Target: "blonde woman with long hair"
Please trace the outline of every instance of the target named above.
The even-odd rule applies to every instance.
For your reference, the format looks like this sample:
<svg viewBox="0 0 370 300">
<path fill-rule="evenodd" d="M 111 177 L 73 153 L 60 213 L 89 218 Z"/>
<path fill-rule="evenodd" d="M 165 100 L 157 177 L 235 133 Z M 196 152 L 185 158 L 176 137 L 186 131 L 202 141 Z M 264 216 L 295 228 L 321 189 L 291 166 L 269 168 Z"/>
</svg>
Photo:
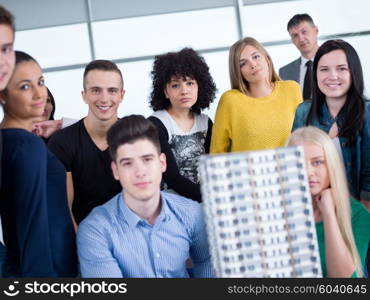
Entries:
<svg viewBox="0 0 370 300">
<path fill-rule="evenodd" d="M 320 253 L 321 263 L 324 277 L 359 277 L 363 276 L 362 264 L 365 264 L 365 260 L 370 238 L 370 214 L 362 204 L 350 197 L 343 163 L 335 146 L 331 139 L 324 131 L 312 126 L 308 126 L 295 130 L 290 137 L 287 146 L 303 146 L 304 150 L 310 191 L 313 203 L 313 208 Z"/>
<path fill-rule="evenodd" d="M 229 57 L 229 64 L 230 80 L 232 89 L 223 94 L 218 105 L 212 135 L 210 153 L 217 153 L 231 152 L 274 148 L 284 145 L 290 134 L 296 108 L 302 101 L 302 95 L 299 85 L 293 81 L 281 81 L 275 70 L 270 56 L 260 43 L 253 38 L 247 37 L 238 41 L 230 48 Z"/>
</svg>

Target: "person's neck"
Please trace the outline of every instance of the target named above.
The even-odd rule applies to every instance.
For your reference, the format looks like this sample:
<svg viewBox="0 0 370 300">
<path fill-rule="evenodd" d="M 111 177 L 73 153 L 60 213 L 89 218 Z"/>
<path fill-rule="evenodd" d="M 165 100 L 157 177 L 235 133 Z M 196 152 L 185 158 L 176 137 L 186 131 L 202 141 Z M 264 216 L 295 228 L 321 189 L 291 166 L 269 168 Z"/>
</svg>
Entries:
<svg viewBox="0 0 370 300">
<path fill-rule="evenodd" d="M 106 139 L 107 133 L 110 128 L 117 120 L 117 116 L 108 120 L 104 121 L 99 120 L 94 117 L 94 116 L 89 114 L 83 121 L 86 129 L 91 138 L 95 143 L 101 150 L 105 150 L 108 147 Z"/>
<path fill-rule="evenodd" d="M 311 51 L 307 53 L 301 53 L 302 56 L 308 60 L 314 61 L 313 60 L 319 47 L 318 46 L 317 44 L 316 47 Z"/>
<path fill-rule="evenodd" d="M 192 112 L 188 109 L 176 109 L 171 106 L 171 107 L 168 108 L 167 111 L 171 116 L 173 118 L 177 120 L 186 120 L 193 119 L 193 112 Z"/>
<path fill-rule="evenodd" d="M 260 98 L 268 96 L 272 93 L 274 84 L 270 82 L 264 81 L 260 82 L 249 84 L 248 93 L 249 91 L 249 96 L 256 98 Z"/>
<path fill-rule="evenodd" d="M 30 132 L 32 132 L 32 131 L 34 127 L 34 120 L 33 118 L 27 119 L 14 118 L 9 116 L 6 113 L 0 125 L 1 128 L 17 128 L 26 130 Z"/>
<path fill-rule="evenodd" d="M 339 112 L 344 105 L 346 100 L 346 96 L 341 97 L 343 98 L 332 98 L 326 97 L 326 101 L 329 113 L 334 118 L 336 118 Z"/>
<path fill-rule="evenodd" d="M 141 218 L 149 222 L 147 223 L 154 224 L 156 220 L 156 219 L 159 215 L 162 207 L 162 204 L 160 196 L 160 192 L 158 189 L 158 192 L 150 199 L 144 201 L 135 199 L 128 194 L 123 191 L 124 199 L 125 202 L 129 209 L 130 209 L 137 215 Z"/>
</svg>

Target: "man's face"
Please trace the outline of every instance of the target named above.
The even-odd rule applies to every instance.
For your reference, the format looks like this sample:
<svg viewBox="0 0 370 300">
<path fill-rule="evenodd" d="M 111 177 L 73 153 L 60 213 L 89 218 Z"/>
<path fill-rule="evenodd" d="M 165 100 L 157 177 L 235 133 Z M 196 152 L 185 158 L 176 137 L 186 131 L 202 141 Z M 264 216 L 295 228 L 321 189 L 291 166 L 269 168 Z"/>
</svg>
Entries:
<svg viewBox="0 0 370 300">
<path fill-rule="evenodd" d="M 14 68 L 15 62 L 15 54 L 13 49 L 14 35 L 13 31 L 11 27 L 5 24 L 0 24 L 0 91 L 5 89 L 12 74 Z"/>
<path fill-rule="evenodd" d="M 291 39 L 294 44 L 304 57 L 311 59 L 313 57 L 305 57 L 308 56 L 314 55 L 316 50 L 318 46 L 317 40 L 318 32 L 318 27 L 306 21 L 303 21 L 296 26 L 289 29 L 289 33 L 291 37 Z"/>
<path fill-rule="evenodd" d="M 85 82 L 85 90 L 82 92 L 82 96 L 85 102 L 89 107 L 89 115 L 100 121 L 107 121 L 117 117 L 117 110 L 123 99 L 124 92 L 120 75 L 116 72 L 112 71 L 92 70 L 86 75 Z"/>
<path fill-rule="evenodd" d="M 147 139 L 140 139 L 132 143 L 127 143 L 118 147 L 116 154 L 116 159 L 111 165 L 115 179 L 120 181 L 123 189 L 124 197 L 127 201 L 134 201 L 145 202 L 158 200 L 160 189 L 160 183 L 162 178 L 162 174 L 166 169 L 166 161 L 164 153 L 159 154 L 158 151 L 152 142 Z"/>
</svg>

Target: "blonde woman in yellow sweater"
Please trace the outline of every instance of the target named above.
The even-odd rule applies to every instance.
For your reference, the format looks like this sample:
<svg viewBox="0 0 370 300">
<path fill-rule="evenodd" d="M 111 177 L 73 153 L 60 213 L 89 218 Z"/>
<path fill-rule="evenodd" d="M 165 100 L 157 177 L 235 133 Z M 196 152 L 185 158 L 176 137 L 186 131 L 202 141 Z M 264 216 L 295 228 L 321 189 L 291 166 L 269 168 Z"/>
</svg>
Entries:
<svg viewBox="0 0 370 300">
<path fill-rule="evenodd" d="M 230 48 L 229 59 L 229 70 L 232 90 L 226 91 L 222 96 L 218 105 L 212 135 L 210 153 L 216 153 L 233 152 L 263 149 L 267 149 L 284 146 L 290 134 L 297 106 L 302 102 L 301 89 L 296 81 L 281 81 L 275 70 L 270 56 L 260 43 L 251 37 L 247 37 L 238 41 Z"/>
</svg>

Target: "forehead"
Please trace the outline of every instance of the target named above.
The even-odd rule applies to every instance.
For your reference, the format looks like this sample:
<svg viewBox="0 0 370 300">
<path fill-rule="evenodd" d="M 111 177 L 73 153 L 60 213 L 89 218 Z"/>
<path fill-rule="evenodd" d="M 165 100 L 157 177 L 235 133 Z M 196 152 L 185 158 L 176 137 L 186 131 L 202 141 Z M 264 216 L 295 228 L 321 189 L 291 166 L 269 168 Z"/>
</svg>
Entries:
<svg viewBox="0 0 370 300">
<path fill-rule="evenodd" d="M 122 88 L 122 83 L 120 75 L 117 72 L 113 71 L 96 70 L 92 70 L 87 73 L 85 80 L 86 87 L 111 87 Z"/>
<path fill-rule="evenodd" d="M 303 142 L 301 145 L 303 146 L 305 154 L 306 159 L 310 159 L 316 157 L 325 157 L 324 151 L 322 147 L 322 146 L 315 144 L 311 142 Z"/>
<path fill-rule="evenodd" d="M 4 24 L 0 24 L 0 45 L 11 43 L 13 43 L 14 39 L 14 33 L 12 29 L 9 25 Z"/>
<path fill-rule="evenodd" d="M 152 155 L 157 156 L 159 155 L 157 150 L 155 146 L 152 142 L 147 139 L 141 139 L 137 140 L 132 143 L 127 143 L 120 145 L 117 149 L 117 154 L 116 152 L 117 160 L 119 160 L 123 158 L 131 158 L 133 159 L 141 157 L 145 155 Z"/>
<path fill-rule="evenodd" d="M 318 63 L 318 65 L 324 65 L 322 64 L 328 65 L 326 64 L 334 65 L 338 65 L 347 64 L 347 58 L 344 51 L 340 49 L 338 49 L 327 53 L 321 57 Z"/>
<path fill-rule="evenodd" d="M 174 81 L 178 82 L 179 81 L 185 81 L 194 80 L 194 79 L 188 76 L 177 76 L 173 75 L 173 77 L 172 75 L 169 81 L 169 83 Z"/>
<path fill-rule="evenodd" d="M 249 56 L 255 52 L 260 52 L 257 48 L 251 45 L 246 45 L 241 52 L 240 58 L 247 56 Z"/>
<path fill-rule="evenodd" d="M 42 76 L 42 71 L 39 65 L 35 62 L 31 60 L 32 61 L 24 61 L 20 63 L 16 64 L 12 77 L 14 79 L 20 80 L 23 79 L 32 79 L 31 77 L 37 76 L 38 77 Z"/>
<path fill-rule="evenodd" d="M 295 26 L 290 28 L 289 31 L 290 34 L 293 34 L 301 31 L 305 29 L 305 30 L 309 30 L 314 28 L 314 25 L 312 23 L 305 21 L 303 21 L 301 22 Z"/>
</svg>

